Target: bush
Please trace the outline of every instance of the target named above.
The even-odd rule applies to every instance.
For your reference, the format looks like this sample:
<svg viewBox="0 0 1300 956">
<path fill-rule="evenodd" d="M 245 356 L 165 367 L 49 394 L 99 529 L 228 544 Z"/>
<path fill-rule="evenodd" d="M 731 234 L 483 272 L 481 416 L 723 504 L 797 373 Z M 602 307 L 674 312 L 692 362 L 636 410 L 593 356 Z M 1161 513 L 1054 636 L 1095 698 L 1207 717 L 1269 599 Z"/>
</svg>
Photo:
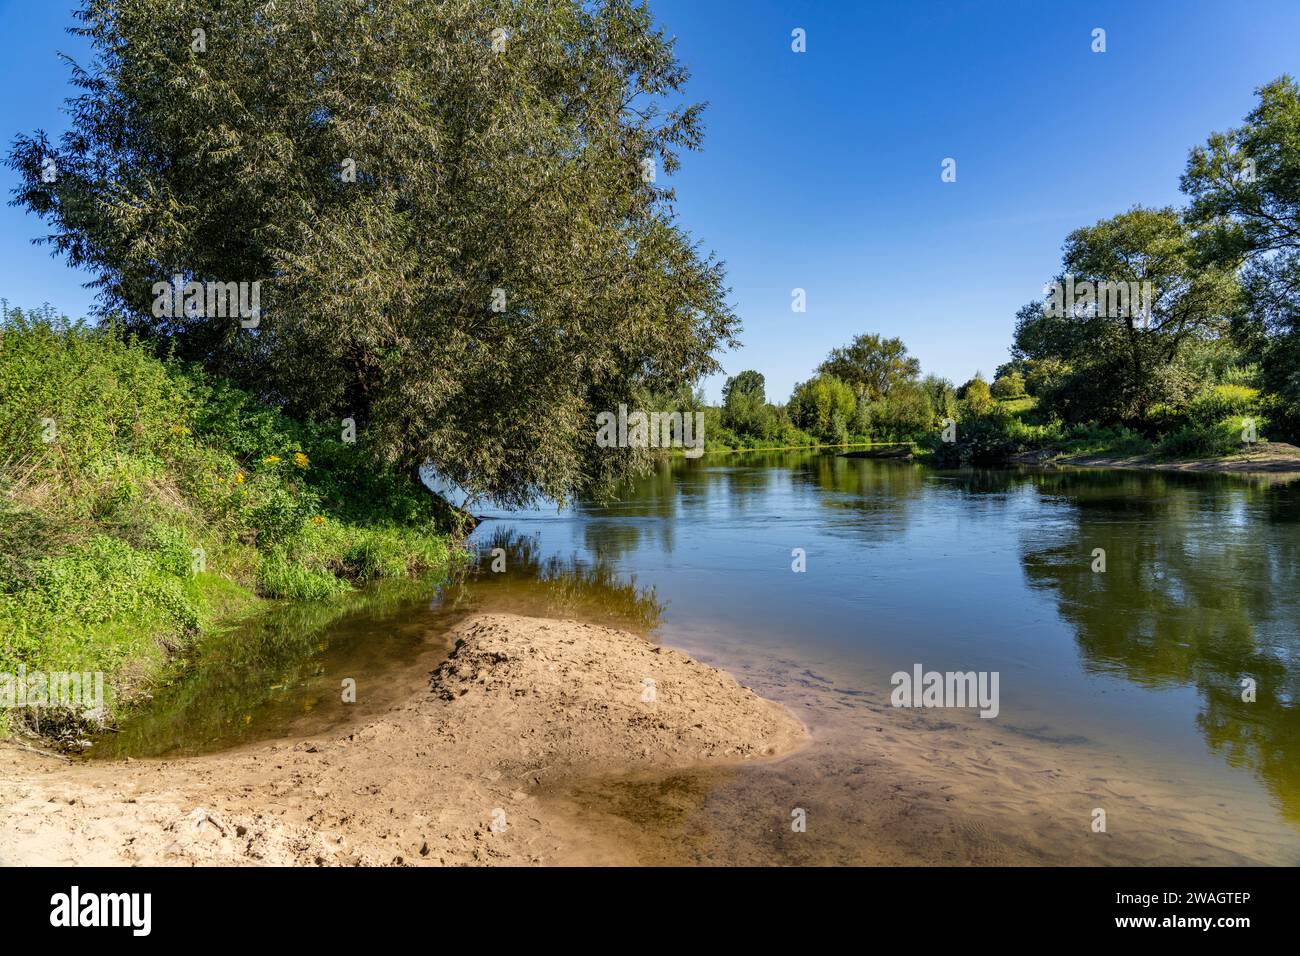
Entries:
<svg viewBox="0 0 1300 956">
<path fill-rule="evenodd" d="M 790 417 L 795 426 L 810 433 L 823 442 L 840 443 L 847 441 L 849 424 L 853 418 L 857 407 L 857 400 L 851 387 L 832 375 L 822 374 L 806 382 L 796 385 L 788 407 Z"/>
<path fill-rule="evenodd" d="M 1026 394 L 1024 377 L 1018 371 L 1010 371 L 995 380 L 990 387 L 990 392 L 993 398 L 1000 399 L 1011 399 L 1018 398 Z"/>
<path fill-rule="evenodd" d="M 1064 430 L 1062 437 L 1069 451 L 1074 454 L 1132 456 L 1148 454 L 1153 448 L 1152 441 L 1139 432 L 1124 426 L 1106 426 L 1093 423 L 1072 425 Z"/>
<path fill-rule="evenodd" d="M 1239 451 L 1244 442 L 1243 436 L 1249 421 L 1253 421 L 1256 434 L 1261 441 L 1264 422 L 1256 418 L 1232 416 L 1213 423 L 1192 423 L 1177 429 L 1164 437 L 1159 444 L 1158 451 L 1162 456 L 1176 458 L 1194 458 L 1223 456 Z"/>
<path fill-rule="evenodd" d="M 450 558 L 447 543 L 434 524 L 434 499 L 398 470 L 376 466 L 361 447 L 343 443 L 335 425 L 296 422 L 245 393 L 179 364 L 159 360 L 142 344 L 106 329 L 11 310 L 0 317 L 0 670 L 103 671 L 109 699 L 128 696 L 163 671 L 167 661 L 220 616 L 248 611 L 256 593 L 268 597 L 316 600 L 350 590 L 353 582 L 442 568 Z"/>
<path fill-rule="evenodd" d="M 1218 385 L 1194 399 L 1188 406 L 1185 413 L 1186 419 L 1191 425 L 1207 427 L 1233 416 L 1241 417 L 1251 415 L 1257 410 L 1259 401 L 1259 390 L 1241 385 Z"/>
<path fill-rule="evenodd" d="M 929 395 L 919 383 L 903 382 L 895 385 L 880 401 L 863 403 L 867 413 L 867 426 L 864 430 L 875 440 L 892 441 L 903 441 L 916 439 L 925 435 L 934 422 L 935 414 Z"/>
<path fill-rule="evenodd" d="M 966 417 L 978 417 L 986 415 L 992 412 L 995 404 L 989 386 L 978 371 L 975 376 L 958 390 L 961 403 L 961 407 Z"/>
<path fill-rule="evenodd" d="M 955 442 L 944 442 L 932 435 L 927 443 L 936 464 L 947 467 L 963 464 L 984 465 L 994 465 L 1003 463 L 1022 448 L 1019 441 L 1011 429 L 1020 425 L 1017 421 L 998 414 L 967 416 L 958 423 Z"/>
</svg>

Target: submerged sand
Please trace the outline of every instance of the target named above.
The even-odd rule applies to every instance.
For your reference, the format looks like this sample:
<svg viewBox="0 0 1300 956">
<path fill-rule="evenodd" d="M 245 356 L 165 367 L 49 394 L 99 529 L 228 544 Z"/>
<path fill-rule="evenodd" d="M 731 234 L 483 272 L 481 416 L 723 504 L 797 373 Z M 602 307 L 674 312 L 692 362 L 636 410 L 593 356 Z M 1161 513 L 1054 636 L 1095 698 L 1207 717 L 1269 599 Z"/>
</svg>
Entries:
<svg viewBox="0 0 1300 956">
<path fill-rule="evenodd" d="M 65 762 L 0 745 L 0 864 L 551 865 L 578 864 L 756 865 L 1296 865 L 1300 838 L 1278 822 L 1276 809 L 1221 781 L 1189 777 L 1182 766 L 1118 755 L 1077 733 L 950 709 L 894 709 L 887 682 L 839 671 L 834 664 L 752 645 L 742 634 L 683 641 L 688 653 L 654 645 L 625 631 L 571 621 L 495 613 L 469 618 L 452 632 L 452 654 L 408 692 L 384 690 L 392 709 L 336 733 L 264 743 L 209 756 L 161 761 Z M 1092 828 L 1097 807 L 1109 816 L 1104 833 Z M 705 662 L 715 658 L 747 686 Z"/>
<path fill-rule="evenodd" d="M 0 863 L 12 865 L 401 865 L 637 863 L 627 843 L 565 802 L 545 799 L 546 792 L 609 774 L 727 766 L 792 754 L 808 740 L 804 725 L 783 707 L 758 696 L 721 671 L 625 631 L 577 622 L 490 613 L 465 620 L 454 631 L 455 648 L 420 691 L 382 717 L 334 739 L 280 741 L 215 755 L 167 761 L 67 762 L 0 747 Z"/>
</svg>

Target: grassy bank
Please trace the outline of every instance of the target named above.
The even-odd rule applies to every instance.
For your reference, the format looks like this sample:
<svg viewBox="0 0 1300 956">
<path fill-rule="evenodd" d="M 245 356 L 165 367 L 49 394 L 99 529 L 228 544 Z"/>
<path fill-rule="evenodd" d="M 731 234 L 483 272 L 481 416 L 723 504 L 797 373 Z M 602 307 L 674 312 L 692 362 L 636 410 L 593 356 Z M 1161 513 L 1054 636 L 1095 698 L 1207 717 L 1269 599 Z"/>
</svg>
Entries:
<svg viewBox="0 0 1300 956">
<path fill-rule="evenodd" d="M 1158 463 L 1213 459 L 1231 459 L 1266 446 L 1270 412 L 1268 400 L 1255 389 L 1236 385 L 1220 385 L 1207 388 L 1200 396 L 1182 408 L 1156 406 L 1135 426 L 1088 423 L 1069 424 L 1042 412 L 1036 399 L 1026 396 L 996 401 L 978 413 L 963 415 L 956 430 L 956 442 L 947 443 L 932 437 L 926 444 L 925 456 L 939 464 L 1000 464 L 1026 454 L 1040 453 L 1045 457 L 1143 458 Z"/>
<path fill-rule="evenodd" d="M 114 333 L 7 308 L 0 324 L 0 675 L 27 672 L 104 672 L 108 720 L 167 673 L 169 663 L 213 629 L 244 615 L 269 599 L 336 600 L 363 582 L 445 569 L 453 554 L 448 537 L 437 529 L 433 500 L 403 472 L 375 467 L 339 423 L 307 424 L 291 420 L 247 394 L 175 362 L 159 361 L 146 347 Z M 41 732 L 58 732 L 59 711 L 0 707 L 0 735 L 41 719 Z"/>
</svg>

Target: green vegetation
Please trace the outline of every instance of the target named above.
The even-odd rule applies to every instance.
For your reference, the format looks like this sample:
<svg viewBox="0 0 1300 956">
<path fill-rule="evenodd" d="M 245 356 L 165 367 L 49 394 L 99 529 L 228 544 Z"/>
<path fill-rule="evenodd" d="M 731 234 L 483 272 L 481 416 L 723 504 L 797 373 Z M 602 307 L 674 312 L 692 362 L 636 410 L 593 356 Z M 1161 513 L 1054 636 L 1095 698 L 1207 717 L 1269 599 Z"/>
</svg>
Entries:
<svg viewBox="0 0 1300 956">
<path fill-rule="evenodd" d="M 721 409 L 706 409 L 707 450 L 791 448 L 883 442 L 910 442 L 924 437 L 956 408 L 956 394 L 950 382 L 932 376 L 918 381 L 920 366 L 899 339 L 884 339 L 875 335 L 860 335 L 847 347 L 834 349 L 812 378 L 796 385 L 787 405 L 767 404 L 762 374 L 748 369 L 728 379 L 723 390 L 724 401 Z"/>
<path fill-rule="evenodd" d="M 1296 440 L 1300 435 L 1300 87 L 1288 76 L 1259 89 L 1259 103 L 1239 129 L 1216 135 L 1192 152 L 1181 186 L 1193 200 L 1187 209 L 1137 207 L 1068 234 L 1060 270 L 1044 300 L 1027 303 L 1017 314 L 1010 361 L 997 369 L 991 386 L 978 372 L 960 388 L 931 375 L 919 381 L 920 367 L 900 340 L 865 334 L 831 353 L 812 379 L 797 385 L 787 406 L 746 404 L 744 415 L 733 411 L 730 399 L 722 411 L 721 430 L 709 431 L 709 447 L 763 447 L 913 440 L 937 464 L 996 464 L 1022 452 L 1179 458 L 1221 457 L 1241 452 L 1266 439 Z M 750 370 L 728 381 L 734 383 L 763 379 Z"/>
<path fill-rule="evenodd" d="M 412 469 L 427 464 L 472 496 L 504 503 L 602 493 L 653 460 L 645 449 L 596 447 L 592 421 L 640 392 L 672 392 L 717 369 L 714 350 L 733 341 L 739 322 L 727 303 L 724 271 L 676 221 L 673 190 L 660 184 L 702 140 L 702 106 L 685 98 L 686 71 L 648 8 L 621 0 L 457 0 L 265 4 L 222 0 L 82 0 L 75 31 L 94 49 L 93 61 L 74 71 L 70 129 L 56 143 L 40 131 L 17 138 L 7 160 L 20 179 L 14 201 L 46 219 L 54 251 L 93 274 L 105 314 L 119 313 L 124 326 L 227 379 L 299 420 L 354 419 L 379 461 Z M 158 309 L 158 285 L 174 281 L 202 292 L 218 283 L 260 282 L 260 324 L 253 330 L 230 315 Z M 193 49 L 192 29 L 205 24 L 212 51 Z"/>
<path fill-rule="evenodd" d="M 252 610 L 261 598 L 326 599 L 347 592 L 358 583 L 446 568 L 451 554 L 447 537 L 436 530 L 436 502 L 402 471 L 376 466 L 365 444 L 344 442 L 340 426 L 296 422 L 233 386 L 176 360 L 164 360 L 111 326 L 95 329 L 44 313 L 29 315 L 5 304 L 0 333 L 0 671 L 104 672 L 110 713 L 164 674 L 167 664 L 205 631 Z"/>
</svg>

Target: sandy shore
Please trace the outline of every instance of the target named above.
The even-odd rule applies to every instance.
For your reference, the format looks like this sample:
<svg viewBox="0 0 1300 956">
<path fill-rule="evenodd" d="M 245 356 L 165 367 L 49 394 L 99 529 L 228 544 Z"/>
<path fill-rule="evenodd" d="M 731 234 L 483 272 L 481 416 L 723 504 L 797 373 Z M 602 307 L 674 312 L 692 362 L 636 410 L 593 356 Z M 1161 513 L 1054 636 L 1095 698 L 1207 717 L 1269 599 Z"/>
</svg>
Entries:
<svg viewBox="0 0 1300 956">
<path fill-rule="evenodd" d="M 1148 456 L 1078 456 L 1057 458 L 1054 464 L 1088 468 L 1131 470 L 1150 470 L 1226 474 L 1285 481 L 1300 478 L 1300 448 L 1290 444 L 1264 442 L 1249 452 L 1220 458 L 1177 460 L 1161 460 Z"/>
<path fill-rule="evenodd" d="M 734 765 L 791 754 L 808 740 L 804 726 L 783 707 L 761 698 L 722 672 L 629 633 L 576 622 L 495 614 L 473 617 L 457 627 L 455 649 L 421 691 L 384 716 L 335 739 L 282 741 L 199 758 L 166 761 L 66 762 L 0 746 L 0 863 L 57 865 L 186 864 L 402 865 L 636 863 L 625 844 L 565 806 L 538 797 L 548 788 L 604 774 Z"/>
</svg>

